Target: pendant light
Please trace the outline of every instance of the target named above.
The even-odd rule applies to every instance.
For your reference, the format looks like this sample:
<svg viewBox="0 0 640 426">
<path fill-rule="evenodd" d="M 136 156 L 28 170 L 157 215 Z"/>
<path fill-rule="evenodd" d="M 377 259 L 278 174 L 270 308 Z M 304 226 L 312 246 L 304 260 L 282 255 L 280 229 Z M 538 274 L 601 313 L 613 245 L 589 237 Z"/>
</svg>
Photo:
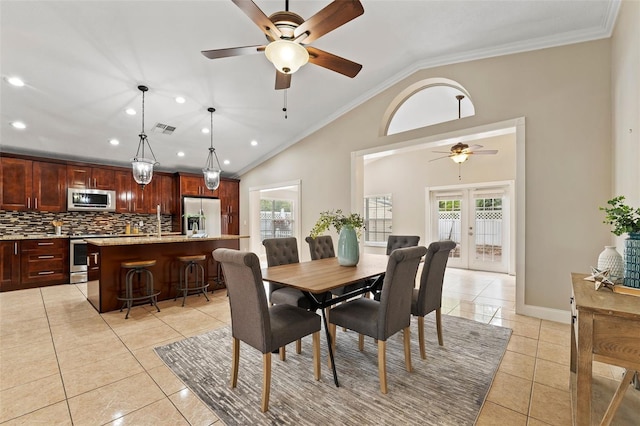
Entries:
<svg viewBox="0 0 640 426">
<path fill-rule="evenodd" d="M 146 91 L 148 91 L 148 87 L 141 85 L 137 87 L 142 93 L 142 129 L 139 138 L 140 138 L 138 148 L 135 156 L 131 161 L 134 180 L 141 185 L 142 189 L 151 182 L 153 175 L 153 169 L 154 165 L 159 164 L 156 159 L 146 135 L 144 131 L 144 96 Z M 153 159 L 145 158 L 145 145 L 147 145 Z"/>
<path fill-rule="evenodd" d="M 202 169 L 205 183 L 206 187 L 210 190 L 215 190 L 219 187 L 220 179 L 220 175 L 222 171 L 220 165 L 217 155 L 213 146 L 213 112 L 215 112 L 215 108 L 211 107 L 207 109 L 210 112 L 211 116 L 210 133 L 211 143 L 207 160 L 205 167 Z M 218 168 L 214 167 L 214 156 L 217 167 Z"/>
</svg>

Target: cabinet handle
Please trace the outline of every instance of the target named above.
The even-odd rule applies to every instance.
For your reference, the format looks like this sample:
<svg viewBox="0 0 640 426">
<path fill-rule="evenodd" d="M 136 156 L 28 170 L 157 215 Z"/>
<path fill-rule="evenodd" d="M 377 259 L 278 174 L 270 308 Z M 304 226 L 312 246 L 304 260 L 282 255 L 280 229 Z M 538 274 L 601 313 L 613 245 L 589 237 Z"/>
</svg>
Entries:
<svg viewBox="0 0 640 426">
<path fill-rule="evenodd" d="M 97 188 L 97 179 L 95 178 L 93 179 L 94 183 L 93 184 L 94 188 Z"/>
<path fill-rule="evenodd" d="M 38 207 L 38 201 L 37 197 L 34 197 L 34 203 L 35 205 L 34 207 L 37 211 Z"/>
<path fill-rule="evenodd" d="M 18 243 L 16 242 L 14 242 L 14 255 L 18 255 Z"/>
<path fill-rule="evenodd" d="M 37 257 L 39 258 L 37 259 L 52 259 L 55 257 L 52 255 L 42 255 Z"/>
<path fill-rule="evenodd" d="M 574 298 L 572 295 L 570 298 L 570 304 L 573 304 L 574 300 Z"/>
<path fill-rule="evenodd" d="M 54 245 L 54 243 L 52 242 L 38 242 L 38 246 L 43 246 Z"/>
<path fill-rule="evenodd" d="M 571 318 L 572 324 L 575 324 L 577 319 L 577 316 L 573 315 L 572 316 Z"/>
<path fill-rule="evenodd" d="M 41 271 L 43 272 L 38 272 L 38 275 L 50 275 L 56 273 L 53 271 Z"/>
<path fill-rule="evenodd" d="M 31 208 L 30 197 L 28 197 L 28 201 L 27 206 L 29 209 Z"/>
<path fill-rule="evenodd" d="M 97 265 L 98 261 L 98 254 L 100 253 L 93 253 L 92 255 L 94 259 L 94 264 Z"/>
</svg>

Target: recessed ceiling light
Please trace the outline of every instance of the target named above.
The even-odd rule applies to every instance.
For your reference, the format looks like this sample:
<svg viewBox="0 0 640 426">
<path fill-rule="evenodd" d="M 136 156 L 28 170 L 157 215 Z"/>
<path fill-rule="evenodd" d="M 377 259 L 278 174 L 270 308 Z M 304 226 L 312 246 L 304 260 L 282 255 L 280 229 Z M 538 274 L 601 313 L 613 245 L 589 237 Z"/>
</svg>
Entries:
<svg viewBox="0 0 640 426">
<path fill-rule="evenodd" d="M 14 128 L 19 129 L 25 129 L 26 127 L 25 123 L 24 123 L 20 121 L 14 121 L 16 122 L 11 122 L 11 124 Z"/>
<path fill-rule="evenodd" d="M 207 128 L 202 128 L 201 132 L 204 134 L 208 134 L 209 133 L 209 129 Z"/>
<path fill-rule="evenodd" d="M 115 146 L 120 144 L 119 140 L 114 138 L 115 139 L 110 139 L 109 142 L 110 144 Z"/>
<path fill-rule="evenodd" d="M 18 77 L 9 77 L 8 79 L 7 77 L 7 82 L 12 85 L 17 87 L 21 87 L 25 85 L 24 81 Z"/>
<path fill-rule="evenodd" d="M 230 164 L 230 161 L 229 160 L 225 160 L 224 159 L 223 164 L 228 165 Z"/>
<path fill-rule="evenodd" d="M 252 145 L 250 146 L 257 146 L 258 144 L 259 143 L 255 140 L 252 140 L 250 144 Z"/>
<path fill-rule="evenodd" d="M 175 101 L 179 104 L 183 104 L 187 101 L 186 100 L 184 97 L 180 96 L 179 96 L 175 98 Z"/>
<path fill-rule="evenodd" d="M 180 157 L 184 157 L 185 155 L 185 153 L 181 151 L 180 151 L 176 154 Z"/>
<path fill-rule="evenodd" d="M 126 114 L 131 115 L 131 116 L 136 115 L 136 111 L 132 108 L 129 108 L 125 110 Z"/>
</svg>

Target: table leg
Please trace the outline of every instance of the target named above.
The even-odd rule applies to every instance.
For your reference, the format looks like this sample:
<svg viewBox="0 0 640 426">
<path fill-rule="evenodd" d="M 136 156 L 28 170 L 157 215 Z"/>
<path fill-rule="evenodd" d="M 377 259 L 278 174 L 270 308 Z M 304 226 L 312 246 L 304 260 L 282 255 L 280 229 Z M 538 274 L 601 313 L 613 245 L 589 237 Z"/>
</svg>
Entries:
<svg viewBox="0 0 640 426">
<path fill-rule="evenodd" d="M 578 324 L 578 339 L 576 375 L 577 383 L 576 396 L 576 426 L 591 426 L 592 375 L 593 349 L 593 313 L 589 312 L 580 313 Z"/>
<path fill-rule="evenodd" d="M 327 345 L 330 359 L 331 363 L 335 386 L 339 388 L 339 384 L 334 360 L 334 356 L 332 348 L 332 341 L 331 336 L 326 318 L 325 309 L 321 309 L 322 316 L 325 328 L 327 341 Z"/>
</svg>

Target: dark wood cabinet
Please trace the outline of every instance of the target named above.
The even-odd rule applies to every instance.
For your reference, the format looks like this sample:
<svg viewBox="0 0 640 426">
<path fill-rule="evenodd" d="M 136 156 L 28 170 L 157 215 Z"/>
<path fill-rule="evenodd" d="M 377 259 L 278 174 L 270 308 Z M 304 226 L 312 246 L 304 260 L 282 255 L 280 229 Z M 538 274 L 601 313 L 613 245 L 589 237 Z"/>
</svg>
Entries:
<svg viewBox="0 0 640 426">
<path fill-rule="evenodd" d="M 176 211 L 176 186 L 174 176 L 169 174 L 158 174 L 158 183 L 157 200 L 156 204 L 160 204 L 162 214 L 168 214 L 173 215 Z"/>
<path fill-rule="evenodd" d="M 215 190 L 210 190 L 206 187 L 203 175 L 197 175 L 179 174 L 179 187 L 181 196 L 204 196 L 217 197 L 218 195 L 219 188 Z"/>
<path fill-rule="evenodd" d="M 230 179 L 222 179 L 219 188 L 219 197 L 221 205 L 221 228 L 222 234 L 239 235 L 239 181 Z"/>
<path fill-rule="evenodd" d="M 0 291 L 6 291 L 15 290 L 20 288 L 20 241 L 0 241 Z"/>
<path fill-rule="evenodd" d="M 116 212 L 123 213 L 127 213 L 131 211 L 131 182 L 132 180 L 131 171 L 120 170 L 115 172 L 115 179 L 116 201 Z"/>
<path fill-rule="evenodd" d="M 173 214 L 176 212 L 175 201 L 175 184 L 173 176 L 169 174 L 155 173 L 153 178 L 149 184 L 143 188 L 133 179 L 131 170 L 115 170 L 116 211 L 122 213 L 157 214 L 157 205 L 161 205 L 161 214 Z"/>
<path fill-rule="evenodd" d="M 69 282 L 69 243 L 68 239 L 59 238 L 57 239 L 48 239 L 26 240 L 21 241 L 20 260 L 20 288 L 28 288 L 67 283 Z"/>
<path fill-rule="evenodd" d="M 104 167 L 78 166 L 67 165 L 67 187 L 93 189 L 110 190 L 114 190 L 116 186 L 115 179 L 115 171 L 112 169 Z"/>
<path fill-rule="evenodd" d="M 0 192 L 0 209 L 24 211 L 28 210 L 58 212 L 66 210 L 66 166 L 62 164 L 34 161 L 16 158 L 1 157 L 0 161 L 2 181 Z"/>
</svg>

